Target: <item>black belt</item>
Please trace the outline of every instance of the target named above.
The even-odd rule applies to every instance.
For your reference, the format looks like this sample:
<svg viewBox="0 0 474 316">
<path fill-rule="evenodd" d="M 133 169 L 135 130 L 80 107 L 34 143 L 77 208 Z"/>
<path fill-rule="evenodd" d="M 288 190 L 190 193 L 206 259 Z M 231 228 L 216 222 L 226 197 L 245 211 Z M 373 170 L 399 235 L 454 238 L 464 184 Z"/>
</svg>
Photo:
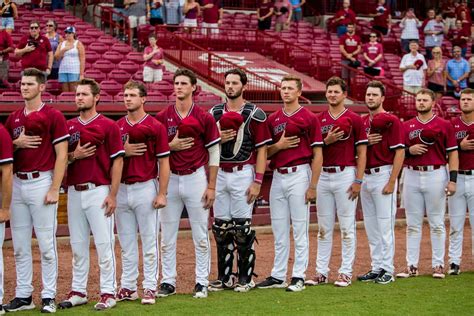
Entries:
<svg viewBox="0 0 474 316">
<path fill-rule="evenodd" d="M 472 175 L 474 174 L 474 170 L 458 170 L 458 174 L 467 175 Z"/>
<path fill-rule="evenodd" d="M 409 169 L 417 171 L 432 171 L 440 169 L 441 167 L 440 165 L 437 165 L 433 166 L 408 166 Z"/>
<path fill-rule="evenodd" d="M 342 172 L 345 168 L 345 166 L 341 166 L 339 167 L 324 167 L 322 168 L 324 172 L 331 173 L 335 173 Z"/>
<path fill-rule="evenodd" d="M 243 170 L 244 166 L 245 165 L 238 165 L 240 166 L 230 167 L 222 167 L 220 168 L 223 172 L 232 173 L 234 172 Z"/>
<path fill-rule="evenodd" d="M 296 172 L 298 168 L 297 166 L 292 166 L 294 167 L 287 167 L 279 168 L 275 169 L 281 174 L 287 174 L 291 173 Z"/>
<path fill-rule="evenodd" d="M 85 184 L 78 184 L 74 185 L 74 189 L 77 191 L 85 191 L 96 188 L 96 185 L 91 183 L 87 183 Z"/>
<path fill-rule="evenodd" d="M 35 179 L 40 177 L 40 172 L 38 171 L 34 171 L 32 172 L 17 172 L 16 175 L 19 179 L 24 180 Z"/>
<path fill-rule="evenodd" d="M 185 169 L 187 170 L 176 171 L 178 170 L 170 171 L 174 174 L 179 175 L 189 175 L 197 171 L 194 169 Z"/>
</svg>

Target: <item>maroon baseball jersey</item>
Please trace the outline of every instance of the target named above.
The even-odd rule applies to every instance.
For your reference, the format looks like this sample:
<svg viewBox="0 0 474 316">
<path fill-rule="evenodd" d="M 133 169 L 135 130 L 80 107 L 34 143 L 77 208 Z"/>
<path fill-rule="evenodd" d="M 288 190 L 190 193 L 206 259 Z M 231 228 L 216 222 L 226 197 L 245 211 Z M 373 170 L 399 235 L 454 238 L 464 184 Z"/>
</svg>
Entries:
<svg viewBox="0 0 474 316">
<path fill-rule="evenodd" d="M 99 185 L 107 185 L 111 184 L 111 169 L 113 159 L 124 155 L 124 151 L 119 128 L 115 122 L 101 114 L 98 114 L 86 122 L 77 117 L 67 121 L 71 137 L 69 141 L 69 152 L 73 152 L 77 146 L 81 136 L 81 131 L 90 128 L 94 128 L 100 130 L 102 141 L 96 147 L 95 155 L 83 159 L 79 159 L 69 164 L 67 174 L 67 185 L 81 184 L 90 182 Z"/>
<path fill-rule="evenodd" d="M 367 159 L 366 168 L 373 168 L 388 165 L 392 165 L 395 157 L 395 150 L 401 148 L 405 147 L 404 141 L 403 126 L 400 120 L 392 114 L 393 118 L 394 117 L 392 125 L 383 133 L 381 142 L 367 147 Z M 364 129 L 368 135 L 370 132 L 371 120 L 370 115 L 367 115 L 362 118 L 363 119 Z"/>
<path fill-rule="evenodd" d="M 3 125 L 0 124 L 0 165 L 10 163 L 14 162 L 13 161 L 13 146 L 11 138 L 8 132 Z M 1 177 L 1 172 L 0 175 Z"/>
<path fill-rule="evenodd" d="M 455 135 L 458 144 L 467 136 L 469 130 L 474 131 L 474 123 L 469 124 L 463 121 L 461 117 L 456 117 L 452 123 L 454 130 Z M 466 151 L 459 148 L 459 170 L 474 170 L 474 150 L 470 150 Z M 469 136 L 472 138 L 474 135 Z"/>
<path fill-rule="evenodd" d="M 458 148 L 454 132 L 453 127 L 449 122 L 434 115 L 430 120 L 423 122 L 416 117 L 409 120 L 404 123 L 405 145 L 410 146 L 421 142 L 418 141 L 421 131 L 424 129 L 439 128 L 441 131 L 441 135 L 432 145 L 428 145 L 428 151 L 422 155 L 412 155 L 405 158 L 405 165 L 412 166 L 445 165 L 447 162 L 447 153 Z"/>
<path fill-rule="evenodd" d="M 357 114 L 346 108 L 338 117 L 334 117 L 327 111 L 322 112 L 318 117 L 320 124 L 322 137 L 324 139 L 337 121 L 339 119 L 343 117 L 349 117 L 352 121 L 351 133 L 347 139 L 338 141 L 329 145 L 325 145 L 323 148 L 323 166 L 356 166 L 356 146 L 368 143 L 367 136 L 362 122 L 362 118 Z"/>
<path fill-rule="evenodd" d="M 213 145 L 220 142 L 220 135 L 215 121 L 212 115 L 199 107 L 193 104 L 187 116 L 191 116 L 198 120 L 203 128 L 203 132 L 194 142 L 194 146 L 186 150 L 171 152 L 170 159 L 170 167 L 172 171 L 196 170 L 201 167 L 207 164 L 209 159 L 209 154 L 207 149 Z M 177 132 L 179 124 L 183 118 L 178 113 L 174 105 L 170 105 L 155 116 L 167 129 L 168 142 L 171 142 L 175 136 Z"/>
<path fill-rule="evenodd" d="M 157 177 L 158 173 L 157 158 L 162 158 L 168 156 L 170 152 L 166 130 L 163 125 L 150 115 L 146 114 L 140 121 L 134 124 L 130 122 L 126 116 L 120 119 L 117 123 L 120 129 L 120 131 L 122 140 L 124 143 L 129 132 L 134 126 L 141 125 L 147 125 L 153 133 L 153 137 L 148 137 L 145 143 L 147 146 L 147 151 L 142 156 L 125 157 L 122 175 L 122 182 L 144 182 Z"/>
<path fill-rule="evenodd" d="M 265 122 L 261 122 L 251 119 L 250 126 L 250 133 L 256 150 L 257 149 L 262 146 L 266 145 L 272 142 L 272 138 L 269 131 L 267 127 L 266 120 Z M 257 156 L 255 149 L 251 154 L 250 158 L 247 161 L 243 162 L 221 161 L 220 164 L 221 167 L 229 168 L 240 165 L 249 164 L 255 164 Z M 225 105 L 224 109 L 224 113 L 228 112 L 227 111 L 227 107 Z"/>
<path fill-rule="evenodd" d="M 341 9 L 335 13 L 334 19 L 342 17 L 344 17 L 345 18 L 337 22 L 336 21 L 337 25 L 346 25 L 350 23 L 356 23 L 356 13 L 350 8 L 346 10 L 345 9 Z"/>
<path fill-rule="evenodd" d="M 323 142 L 320 125 L 316 115 L 304 107 L 300 107 L 297 111 L 289 115 L 282 109 L 275 112 L 270 115 L 267 121 L 267 124 L 271 134 L 273 142 L 275 143 L 279 141 L 290 119 L 296 120 L 302 122 L 302 134 L 299 136 L 300 140 L 298 147 L 281 150 L 271 157 L 270 168 L 273 169 L 311 163 L 313 155 L 312 147 L 317 146 L 322 146 Z"/>
<path fill-rule="evenodd" d="M 14 152 L 14 172 L 50 171 L 54 169 L 56 158 L 54 146 L 60 142 L 68 140 L 69 136 L 65 118 L 62 113 L 50 106 L 43 104 L 38 111 L 42 112 L 47 118 L 45 126 L 46 130 L 43 134 L 41 143 L 38 148 L 31 149 L 29 148 L 20 148 Z M 5 126 L 13 140 L 17 139 L 24 128 L 25 121 L 27 116 L 25 107 L 10 114 L 8 118 Z"/>
<path fill-rule="evenodd" d="M 340 45 L 343 45 L 345 51 L 350 54 L 356 51 L 358 47 L 362 44 L 360 37 L 357 35 L 352 35 L 344 34 L 344 35 L 340 37 L 339 42 Z M 346 58 L 343 54 L 342 58 Z"/>
</svg>

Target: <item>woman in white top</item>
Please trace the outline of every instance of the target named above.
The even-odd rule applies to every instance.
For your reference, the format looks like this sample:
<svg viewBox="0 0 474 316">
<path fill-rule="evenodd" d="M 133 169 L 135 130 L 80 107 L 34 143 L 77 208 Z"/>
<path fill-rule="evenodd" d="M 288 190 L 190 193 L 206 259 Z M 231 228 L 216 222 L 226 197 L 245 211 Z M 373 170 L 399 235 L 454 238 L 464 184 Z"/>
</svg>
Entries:
<svg viewBox="0 0 474 316">
<path fill-rule="evenodd" d="M 404 18 L 400 21 L 400 26 L 402 29 L 401 40 L 402 48 L 404 53 L 408 53 L 410 51 L 409 46 L 409 42 L 414 41 L 419 42 L 419 33 L 418 29 L 421 25 L 421 23 L 416 16 L 413 9 L 409 9 L 406 13 Z"/>
<path fill-rule="evenodd" d="M 62 83 L 62 92 L 74 92 L 79 80 L 83 79 L 85 64 L 85 50 L 83 44 L 75 38 L 76 32 L 74 26 L 70 26 L 65 29 L 65 39 L 58 47 L 55 54 L 55 59 L 60 60 L 58 81 Z"/>
</svg>

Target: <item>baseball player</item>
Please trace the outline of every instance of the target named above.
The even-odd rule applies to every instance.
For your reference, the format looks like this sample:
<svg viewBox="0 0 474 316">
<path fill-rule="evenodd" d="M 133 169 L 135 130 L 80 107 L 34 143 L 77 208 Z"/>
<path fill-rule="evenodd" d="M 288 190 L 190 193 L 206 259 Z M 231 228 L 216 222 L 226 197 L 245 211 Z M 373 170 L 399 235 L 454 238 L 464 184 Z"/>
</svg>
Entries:
<svg viewBox="0 0 474 316">
<path fill-rule="evenodd" d="M 157 293 L 157 297 L 165 297 L 176 293 L 176 244 L 181 214 L 185 206 L 189 217 L 195 249 L 196 263 L 195 271 L 196 277 L 194 298 L 207 298 L 208 278 L 210 270 L 210 258 L 211 254 L 208 230 L 209 209 L 213 206 L 215 195 L 217 170 L 219 165 L 219 149 L 220 135 L 215 121 L 211 115 L 193 103 L 192 95 L 196 88 L 197 80 L 196 76 L 192 71 L 185 69 L 178 69 L 174 75 L 174 90 L 176 94 L 176 102 L 157 114 L 157 118 L 167 129 L 169 146 L 171 151 L 170 160 L 170 166 L 171 172 L 168 189 L 168 202 L 165 208 L 160 210 L 162 265 L 162 282 Z M 209 165 L 209 174 L 206 179 L 205 165 Z"/>
<path fill-rule="evenodd" d="M 297 292 L 305 289 L 304 281 L 309 259 L 309 239 L 308 235 L 310 203 L 316 201 L 316 187 L 320 175 L 322 163 L 322 136 L 319 122 L 316 116 L 309 110 L 301 106 L 298 101 L 302 93 L 302 83 L 300 77 L 288 75 L 281 80 L 281 97 L 284 103 L 283 108 L 273 113 L 268 120 L 268 126 L 273 138 L 273 143 L 268 149 L 268 155 L 271 159 L 270 167 L 273 171 L 273 178 L 270 193 L 270 206 L 272 226 L 275 242 L 275 255 L 273 268 L 270 276 L 265 280 L 257 285 L 258 288 L 283 288 L 287 286 L 286 281 L 287 270 L 290 248 L 290 222 L 293 226 L 293 233 L 295 253 L 291 282 L 286 291 Z"/>
<path fill-rule="evenodd" d="M 147 90 L 143 83 L 131 81 L 124 86 L 124 101 L 128 114 L 117 122 L 119 126 L 125 151 L 124 165 L 119 193 L 117 197 L 117 208 L 116 217 L 118 237 L 122 248 L 122 269 L 121 288 L 116 296 L 118 301 L 138 299 L 137 285 L 139 258 L 137 236 L 137 228 L 142 242 L 143 260 L 143 272 L 144 276 L 142 304 L 154 304 L 158 278 L 158 268 L 159 252 L 157 239 L 159 230 L 158 209 L 166 206 L 166 195 L 169 176 L 169 149 L 166 128 L 154 118 L 145 112 L 144 107 L 146 100 Z M 158 163 L 159 165 L 159 183 L 156 179 L 158 175 Z"/>
<path fill-rule="evenodd" d="M 431 237 L 433 278 L 444 278 L 445 232 L 444 218 L 446 206 L 446 195 L 450 196 L 456 192 L 456 187 L 458 164 L 458 157 L 457 144 L 452 125 L 446 121 L 433 114 L 432 108 L 435 103 L 435 95 L 430 89 L 422 89 L 416 95 L 416 109 L 418 113 L 416 117 L 405 122 L 404 129 L 406 149 L 405 154 L 404 183 L 403 198 L 405 207 L 407 226 L 407 270 L 396 275 L 401 278 L 414 277 L 418 275 L 418 264 L 423 220 L 425 209 L 429 221 Z M 446 163 L 449 163 L 449 180 L 447 174 Z"/>
<path fill-rule="evenodd" d="M 466 215 L 466 209 L 469 210 L 471 228 L 474 223 L 474 124 L 474 89 L 465 89 L 461 91 L 460 99 L 461 117 L 455 118 L 452 123 L 458 144 L 459 163 L 459 167 L 456 193 L 448 197 L 448 204 L 450 220 L 449 259 L 450 266 L 448 273 L 451 275 L 457 275 L 460 273 L 463 239 L 463 232 Z M 474 234 L 472 234 L 472 240 L 474 240 Z"/>
<path fill-rule="evenodd" d="M 217 177 L 216 198 L 214 205 L 214 222 L 212 228 L 217 247 L 218 265 L 218 279 L 210 284 L 209 290 L 221 290 L 225 288 L 232 288 L 239 292 L 246 292 L 255 286 L 252 279 L 255 262 L 255 253 L 253 245 L 255 238 L 255 231 L 251 229 L 251 222 L 253 206 L 255 200 L 259 194 L 266 166 L 267 154 L 267 145 L 271 140 L 269 132 L 265 123 L 267 117 L 265 113 L 255 105 L 244 100 L 243 95 L 247 85 L 247 76 L 241 69 L 233 69 L 225 72 L 225 90 L 228 102 L 214 106 L 210 111 L 220 126 L 221 138 L 221 149 L 220 166 Z M 237 247 L 238 258 L 237 262 L 238 272 L 238 279 L 237 283 L 232 271 L 234 263 L 234 251 Z"/>
<path fill-rule="evenodd" d="M 5 222 L 10 218 L 10 208 L 12 191 L 13 171 L 13 146 L 11 138 L 8 132 L 3 125 L 0 124 L 0 176 L 1 180 L 0 185 L 0 259 L 0 315 L 5 312 L 2 306 L 4 291 L 4 276 L 3 253 L 3 244 L 5 233 Z"/>
<path fill-rule="evenodd" d="M 116 305 L 115 295 L 116 285 L 115 259 L 114 248 L 114 213 L 116 206 L 116 198 L 119 187 L 122 172 L 124 151 L 117 123 L 96 112 L 96 107 L 100 97 L 100 86 L 92 79 L 81 79 L 76 89 L 76 105 L 80 116 L 67 121 L 71 137 L 69 144 L 68 159 L 69 163 L 67 176 L 68 194 L 68 223 L 70 234 L 70 241 L 73 254 L 73 274 L 71 291 L 66 300 L 60 303 L 60 308 L 69 308 L 87 303 L 87 283 L 89 268 L 89 254 L 90 234 L 91 230 L 97 251 L 100 273 L 100 300 L 95 306 L 96 310 L 110 309 Z"/>
<path fill-rule="evenodd" d="M 42 306 L 41 311 L 45 313 L 54 313 L 56 309 L 55 301 L 57 276 L 57 261 L 56 234 L 57 222 L 56 217 L 60 186 L 63 178 L 67 163 L 67 142 L 69 136 L 64 116 L 58 111 L 42 102 L 41 95 L 45 88 L 45 78 L 43 72 L 34 68 L 27 68 L 23 73 L 21 81 L 21 90 L 22 96 L 25 100 L 25 107 L 13 112 L 8 118 L 5 126 L 13 140 L 14 150 L 14 174 L 11 210 L 11 228 L 16 266 L 17 284 L 15 298 L 9 303 L 2 307 L 7 311 L 13 311 L 26 310 L 35 308 L 32 298 L 33 286 L 32 287 L 33 267 L 31 248 L 31 233 L 34 228 L 41 255 L 42 293 Z"/>
<path fill-rule="evenodd" d="M 379 284 L 387 284 L 394 281 L 394 257 L 395 245 L 394 226 L 397 207 L 397 180 L 403 164 L 404 156 L 404 149 L 403 126 L 399 119 L 395 116 L 386 112 L 383 107 L 385 92 L 385 86 L 379 81 L 370 81 L 367 86 L 365 99 L 369 114 L 363 117 L 364 128 L 368 135 L 369 144 L 367 150 L 367 161 L 364 180 L 361 191 L 361 201 L 364 218 L 364 224 L 368 239 L 372 264 L 371 270 L 367 273 L 358 277 L 359 281 L 367 282 L 374 281 Z"/>
<path fill-rule="evenodd" d="M 345 107 L 344 102 L 347 95 L 347 87 L 345 81 L 338 77 L 331 77 L 326 84 L 326 97 L 329 103 L 329 109 L 319 115 L 319 119 L 324 142 L 323 151 L 323 166 L 317 189 L 317 216 L 319 225 L 316 267 L 316 280 L 310 280 L 306 283 L 310 285 L 328 284 L 329 262 L 331 256 L 333 233 L 336 215 L 337 215 L 341 232 L 342 254 L 342 260 L 338 278 L 334 285 L 345 288 L 351 284 L 352 268 L 355 256 L 356 245 L 355 214 L 358 196 L 361 188 L 366 162 L 367 136 L 364 129 L 361 117 Z"/>
</svg>

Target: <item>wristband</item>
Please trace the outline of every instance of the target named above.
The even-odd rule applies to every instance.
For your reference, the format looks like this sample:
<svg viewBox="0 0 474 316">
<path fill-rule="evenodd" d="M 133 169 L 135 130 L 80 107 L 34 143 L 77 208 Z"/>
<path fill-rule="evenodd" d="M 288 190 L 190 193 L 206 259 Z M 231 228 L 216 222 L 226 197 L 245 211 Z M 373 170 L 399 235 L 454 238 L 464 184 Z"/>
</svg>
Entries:
<svg viewBox="0 0 474 316">
<path fill-rule="evenodd" d="M 263 173 L 256 173 L 254 178 L 254 182 L 259 183 L 257 184 L 261 184 L 263 183 L 263 179 L 264 175 Z"/>
<path fill-rule="evenodd" d="M 405 147 L 405 157 L 410 157 L 411 155 L 410 150 L 409 152 L 409 147 Z"/>
<path fill-rule="evenodd" d="M 210 190 L 215 190 L 215 188 L 208 187 L 207 189 Z"/>
<path fill-rule="evenodd" d="M 358 184 L 362 184 L 363 182 L 363 180 L 357 179 L 356 178 L 353 182 Z"/>
<path fill-rule="evenodd" d="M 451 171 L 449 172 L 449 176 L 450 180 L 448 181 L 456 183 L 457 181 L 458 171 L 456 170 Z"/>
</svg>

